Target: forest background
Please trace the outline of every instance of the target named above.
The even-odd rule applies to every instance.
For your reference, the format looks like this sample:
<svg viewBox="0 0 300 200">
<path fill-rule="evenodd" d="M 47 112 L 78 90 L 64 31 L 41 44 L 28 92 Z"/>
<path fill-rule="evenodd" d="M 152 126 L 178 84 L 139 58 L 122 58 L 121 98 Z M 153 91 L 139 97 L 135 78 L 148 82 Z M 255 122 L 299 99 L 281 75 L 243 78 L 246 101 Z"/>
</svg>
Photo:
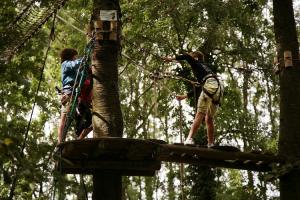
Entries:
<svg viewBox="0 0 300 200">
<path fill-rule="evenodd" d="M 202 50 L 206 56 L 206 62 L 225 80 L 225 95 L 216 120 L 216 129 L 217 143 L 224 145 L 233 145 L 244 151 L 260 150 L 266 152 L 277 153 L 279 127 L 279 89 L 278 78 L 273 69 L 273 59 L 276 53 L 272 16 L 272 2 L 265 0 L 230 0 L 226 1 L 208 0 L 190 0 L 186 1 L 172 0 L 149 1 L 145 0 L 121 0 L 122 19 L 122 52 L 119 58 L 119 79 L 120 97 L 124 122 L 124 137 L 146 139 L 152 138 L 164 140 L 169 143 L 179 142 L 180 130 L 179 105 L 173 94 L 182 94 L 191 89 L 191 84 L 170 78 L 152 79 L 154 73 L 184 75 L 193 80 L 188 67 L 185 63 L 167 64 L 162 62 L 161 57 L 193 50 Z M 82 56 L 86 42 L 85 29 L 90 19 L 93 1 L 85 0 L 69 0 L 57 14 L 55 25 L 55 39 L 51 43 L 51 48 L 48 55 L 38 96 L 35 98 L 49 41 L 52 23 L 51 18 L 41 29 L 9 63 L 1 63 L 0 74 L 1 89 L 0 110 L 0 199 L 8 199 L 12 197 L 11 191 L 15 186 L 13 199 L 52 199 L 55 190 L 59 199 L 85 199 L 86 195 L 91 197 L 92 185 L 91 177 L 75 175 L 62 176 L 54 172 L 54 162 L 52 158 L 52 152 L 56 144 L 57 123 L 59 118 L 60 104 L 54 86 L 60 86 L 60 63 L 59 52 L 66 47 L 76 48 Z M 123 177 L 123 189 L 124 199 L 180 199 L 183 195 L 185 199 L 224 199 L 228 200 L 251 199 L 279 199 L 279 187 L 277 179 L 268 179 L 270 174 L 228 169 L 211 169 L 209 174 L 201 174 L 203 168 L 185 165 L 184 181 L 180 182 L 179 164 L 165 163 L 155 177 Z M 29 2 L 25 0 L 16 1 L 2 0 L 1 4 L 0 34 L 5 33 L 6 28 Z M 194 115 L 193 100 L 183 101 L 183 134 L 187 134 Z M 299 25 L 300 17 L 299 1 L 294 1 L 295 18 L 299 37 L 300 31 Z M 24 140 L 33 104 L 36 99 L 34 116 L 29 129 L 26 144 Z M 205 127 L 202 127 L 200 137 L 205 138 Z M 38 6 L 42 7 L 47 6 L 48 1 L 42 1 Z M 1 40 L 1 50 L 8 44 Z M 74 139 L 74 135 L 69 135 L 69 139 Z"/>
</svg>

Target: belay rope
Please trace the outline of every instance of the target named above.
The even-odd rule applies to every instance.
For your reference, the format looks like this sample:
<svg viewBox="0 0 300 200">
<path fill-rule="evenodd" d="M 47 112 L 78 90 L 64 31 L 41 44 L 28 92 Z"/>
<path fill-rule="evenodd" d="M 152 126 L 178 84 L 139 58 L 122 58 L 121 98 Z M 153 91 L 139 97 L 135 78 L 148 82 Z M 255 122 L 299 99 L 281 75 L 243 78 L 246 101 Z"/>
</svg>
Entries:
<svg viewBox="0 0 300 200">
<path fill-rule="evenodd" d="M 92 51 L 94 47 L 94 38 L 92 38 L 88 43 L 85 48 L 84 55 L 81 62 L 76 75 L 75 81 L 70 100 L 71 104 L 68 111 L 62 136 L 62 142 L 64 142 L 69 128 L 74 118 L 74 112 L 76 108 L 78 100 L 79 95 L 80 95 L 83 84 L 87 77 L 89 66 L 90 68 L 90 59 Z M 80 77 L 79 83 L 77 85 L 78 78 Z"/>
</svg>

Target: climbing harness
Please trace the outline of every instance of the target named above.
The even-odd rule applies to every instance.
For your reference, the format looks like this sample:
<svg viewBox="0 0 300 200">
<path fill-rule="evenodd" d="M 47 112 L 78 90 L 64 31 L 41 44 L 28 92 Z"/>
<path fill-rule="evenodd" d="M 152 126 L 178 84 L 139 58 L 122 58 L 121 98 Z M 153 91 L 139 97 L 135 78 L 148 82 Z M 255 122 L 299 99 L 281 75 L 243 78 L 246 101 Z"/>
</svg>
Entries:
<svg viewBox="0 0 300 200">
<path fill-rule="evenodd" d="M 208 91 L 205 87 L 202 87 L 202 91 L 209 97 L 212 99 L 212 103 L 216 105 L 220 105 L 220 101 L 222 96 L 223 96 L 223 90 L 219 79 L 216 75 L 212 74 L 210 74 L 205 77 L 204 78 L 202 82 L 202 85 L 204 86 L 205 83 L 208 79 L 213 78 L 217 81 L 218 86 L 215 90 L 215 91 L 211 93 L 211 92 Z M 217 100 L 214 100 L 214 95 L 217 94 L 218 91 L 220 91 L 220 93 Z"/>
<path fill-rule="evenodd" d="M 67 132 L 74 118 L 74 113 L 76 109 L 78 98 L 81 92 L 81 89 L 87 77 L 89 66 L 90 68 L 90 59 L 92 51 L 94 47 L 94 37 L 92 37 L 92 38 L 88 43 L 85 48 L 84 55 L 81 62 L 76 75 L 74 86 L 72 91 L 70 100 L 69 102 L 71 103 L 68 111 L 62 136 L 62 142 L 64 142 L 67 134 Z M 79 83 L 78 81 L 79 78 Z"/>
</svg>

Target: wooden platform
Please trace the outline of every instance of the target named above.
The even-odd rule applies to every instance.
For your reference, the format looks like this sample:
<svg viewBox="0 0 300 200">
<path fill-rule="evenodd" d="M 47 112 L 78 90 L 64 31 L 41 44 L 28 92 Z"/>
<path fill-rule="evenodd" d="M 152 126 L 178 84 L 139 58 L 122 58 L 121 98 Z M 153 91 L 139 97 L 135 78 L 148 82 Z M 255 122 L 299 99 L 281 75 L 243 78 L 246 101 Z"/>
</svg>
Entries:
<svg viewBox="0 0 300 200">
<path fill-rule="evenodd" d="M 271 165 L 285 163 L 284 159 L 275 155 L 266 155 L 261 152 L 247 153 L 238 151 L 234 148 L 224 148 L 217 149 L 167 144 L 163 141 L 159 140 L 145 140 L 122 138 L 103 137 L 103 138 L 68 141 L 60 145 L 62 150 L 56 166 L 57 170 L 63 173 L 80 174 L 92 174 L 97 171 L 103 171 L 117 173 L 130 176 L 153 176 L 156 171 L 160 169 L 162 161 L 170 162 L 183 163 L 215 167 L 231 168 L 258 171 L 269 171 L 272 169 Z"/>
<path fill-rule="evenodd" d="M 120 138 L 104 137 L 103 138 L 79 140 L 65 142 L 60 145 L 61 149 L 61 159 L 58 159 L 56 166 L 57 170 L 63 173 L 80 174 L 91 174 L 97 171 L 102 171 L 118 173 L 122 175 L 153 176 L 156 170 L 159 170 L 161 166 L 161 161 L 155 159 L 157 152 L 159 148 L 159 144 L 144 140 Z"/>
<path fill-rule="evenodd" d="M 257 171 L 270 171 L 272 168 L 272 164 L 280 164 L 285 162 L 285 159 L 275 155 L 265 154 L 262 152 L 251 153 L 236 151 L 235 148 L 221 148 L 199 148 L 195 147 L 166 144 L 163 144 L 158 153 L 156 159 L 162 161 L 193 164 L 198 165 L 215 167 L 228 168 L 239 169 Z"/>
</svg>

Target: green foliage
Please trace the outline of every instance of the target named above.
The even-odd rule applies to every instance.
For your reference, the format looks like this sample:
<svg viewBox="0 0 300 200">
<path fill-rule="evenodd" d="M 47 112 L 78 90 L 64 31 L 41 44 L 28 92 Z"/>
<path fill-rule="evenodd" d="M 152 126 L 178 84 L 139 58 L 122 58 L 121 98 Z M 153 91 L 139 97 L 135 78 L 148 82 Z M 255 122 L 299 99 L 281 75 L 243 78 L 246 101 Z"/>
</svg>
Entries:
<svg viewBox="0 0 300 200">
<path fill-rule="evenodd" d="M 122 15 L 122 53 L 128 56 L 119 57 L 120 86 L 120 95 L 124 120 L 124 136 L 132 138 L 151 138 L 162 139 L 170 143 L 179 141 L 179 125 L 183 122 L 183 138 L 187 135 L 193 118 L 195 98 L 183 103 L 183 121 L 179 119 L 179 106 L 172 93 L 182 94 L 193 89 L 187 82 L 171 79 L 155 79 L 150 75 L 154 72 L 166 72 L 192 79 L 191 71 L 186 63 L 168 64 L 163 63 L 160 57 L 177 54 L 193 50 L 200 50 L 205 53 L 207 64 L 223 77 L 225 82 L 225 96 L 216 119 L 216 138 L 218 143 L 237 146 L 248 151 L 257 150 L 276 152 L 279 127 L 279 97 L 278 80 L 271 71 L 273 58 L 274 39 L 272 24 L 264 12 L 270 11 L 266 0 L 239 0 L 218 1 L 210 0 L 197 1 L 161 0 L 155 1 L 141 0 L 120 0 Z M 55 29 L 56 37 L 52 43 L 43 77 L 41 88 L 37 98 L 36 111 L 30 127 L 23 158 L 21 150 L 44 59 L 52 21 L 48 22 L 34 38 L 7 64 L 1 63 L 0 70 L 1 95 L 0 106 L 0 199 L 7 198 L 17 171 L 19 171 L 15 194 L 15 199 L 49 199 L 54 192 L 53 177 L 53 164 L 51 154 L 56 142 L 56 126 L 60 108 L 54 87 L 60 85 L 60 65 L 59 52 L 66 47 L 76 48 L 82 56 L 86 40 L 85 35 L 74 29 L 70 23 L 84 31 L 86 25 L 89 21 L 93 5 L 92 1 L 84 0 L 76 1 L 70 0 L 57 15 L 67 20 L 69 25 L 57 18 Z M 212 170 L 206 167 L 190 167 L 186 170 L 184 195 L 189 199 L 276 199 L 268 196 L 267 187 L 278 191 L 278 182 L 265 182 L 265 175 L 254 174 L 254 178 L 260 180 L 251 184 L 251 177 L 246 177 L 246 173 L 233 170 Z M 126 199 L 151 199 L 161 194 L 163 199 L 181 199 L 178 184 L 180 177 L 177 165 L 167 164 L 163 170 L 167 175 L 151 178 L 123 177 L 123 186 Z M 29 1 L 11 1 L 5 0 L 0 3 L 1 8 L 0 31 L 0 53 L 7 43 L 2 39 L 8 34 L 6 27 Z M 58 199 L 66 199 L 68 195 L 75 197 L 82 189 L 82 181 L 79 177 L 54 175 L 60 181 L 56 186 Z M 197 140 L 203 143 L 206 141 L 205 127 L 201 127 Z M 88 193 L 92 190 L 90 177 L 85 177 Z M 47 6 L 50 1 L 43 1 L 43 6 Z M 299 12 L 296 12 L 296 21 L 299 21 Z"/>
</svg>

